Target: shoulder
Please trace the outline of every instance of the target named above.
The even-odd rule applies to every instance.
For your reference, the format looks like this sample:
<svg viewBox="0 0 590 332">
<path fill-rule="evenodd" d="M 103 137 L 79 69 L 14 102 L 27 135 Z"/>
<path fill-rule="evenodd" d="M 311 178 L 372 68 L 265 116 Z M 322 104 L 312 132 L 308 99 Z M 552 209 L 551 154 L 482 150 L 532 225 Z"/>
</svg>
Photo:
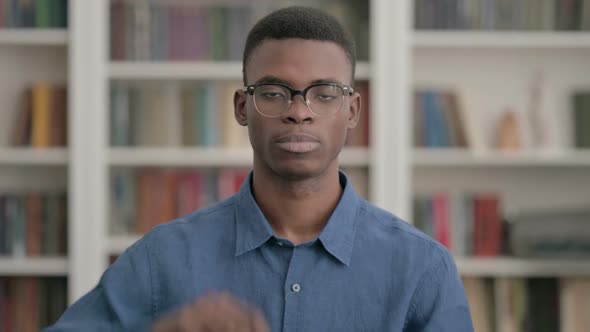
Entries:
<svg viewBox="0 0 590 332">
<path fill-rule="evenodd" d="M 233 232 L 236 199 L 236 195 L 232 197 L 169 222 L 157 226 L 144 236 L 142 240 L 148 248 L 152 248 L 156 247 L 161 248 L 170 245 L 174 247 L 180 244 L 191 242 L 204 243 L 210 242 L 211 240 L 224 237 L 229 232 Z"/>
<path fill-rule="evenodd" d="M 433 265 L 453 263 L 452 256 L 446 247 L 441 244 L 406 221 L 393 214 L 370 203 L 363 200 L 360 205 L 357 223 L 357 245 L 362 243 L 361 247 L 365 247 L 368 245 L 381 252 L 385 256 L 401 264 L 411 266 L 419 270 L 427 269 Z"/>
</svg>

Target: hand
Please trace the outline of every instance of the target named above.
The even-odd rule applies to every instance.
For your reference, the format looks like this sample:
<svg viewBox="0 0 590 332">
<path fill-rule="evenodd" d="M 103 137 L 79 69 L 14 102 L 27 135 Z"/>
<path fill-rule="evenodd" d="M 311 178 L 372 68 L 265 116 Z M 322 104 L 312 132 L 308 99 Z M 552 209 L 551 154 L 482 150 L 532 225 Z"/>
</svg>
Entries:
<svg viewBox="0 0 590 332">
<path fill-rule="evenodd" d="M 158 320 L 152 327 L 152 332 L 176 332 L 180 331 L 191 332 L 207 332 L 211 331 L 220 332 L 270 332 L 270 329 L 262 313 L 257 309 L 247 305 L 229 294 L 210 294 Z"/>
</svg>

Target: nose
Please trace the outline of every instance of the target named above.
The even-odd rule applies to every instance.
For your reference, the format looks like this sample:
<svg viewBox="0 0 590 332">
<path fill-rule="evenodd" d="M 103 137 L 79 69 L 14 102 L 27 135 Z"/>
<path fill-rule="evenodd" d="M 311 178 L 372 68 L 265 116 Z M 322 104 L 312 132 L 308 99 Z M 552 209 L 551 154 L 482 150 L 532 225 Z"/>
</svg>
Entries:
<svg viewBox="0 0 590 332">
<path fill-rule="evenodd" d="M 291 101 L 286 112 L 283 113 L 282 116 L 283 121 L 290 123 L 296 123 L 311 122 L 313 119 L 313 114 L 310 109 L 307 102 L 302 95 L 294 97 Z M 300 102 L 296 101 L 300 98 Z"/>
</svg>

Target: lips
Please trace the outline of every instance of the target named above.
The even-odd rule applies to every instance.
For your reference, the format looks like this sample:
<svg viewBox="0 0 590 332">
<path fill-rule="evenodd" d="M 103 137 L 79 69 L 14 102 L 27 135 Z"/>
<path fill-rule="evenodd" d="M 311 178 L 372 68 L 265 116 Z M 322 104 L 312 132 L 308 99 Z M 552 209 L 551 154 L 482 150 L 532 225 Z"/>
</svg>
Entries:
<svg viewBox="0 0 590 332">
<path fill-rule="evenodd" d="M 320 144 L 319 139 L 313 136 L 305 134 L 291 134 L 278 137 L 275 141 L 278 147 L 283 150 L 287 152 L 296 153 L 307 153 L 319 148 Z"/>
</svg>

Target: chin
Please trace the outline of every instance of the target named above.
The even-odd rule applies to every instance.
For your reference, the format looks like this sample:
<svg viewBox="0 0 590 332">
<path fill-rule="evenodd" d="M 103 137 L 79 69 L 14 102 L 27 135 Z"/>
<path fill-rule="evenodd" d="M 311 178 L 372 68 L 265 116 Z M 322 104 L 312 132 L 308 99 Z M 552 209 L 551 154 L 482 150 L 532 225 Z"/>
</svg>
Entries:
<svg viewBox="0 0 590 332">
<path fill-rule="evenodd" d="M 281 151 L 271 151 L 264 153 L 257 154 L 255 150 L 255 159 L 259 160 L 255 163 L 273 173 L 281 178 L 294 181 L 310 179 L 320 176 L 330 169 L 333 164 L 337 162 L 337 156 L 331 159 L 327 157 L 328 152 L 324 150 L 315 152 L 308 154 L 286 154 Z"/>
<path fill-rule="evenodd" d="M 273 172 L 283 178 L 291 180 L 303 180 L 313 178 L 320 176 L 326 172 L 326 170 L 330 168 L 330 162 L 326 160 L 316 160 L 303 158 L 303 159 L 276 160 L 267 164 L 272 168 Z"/>
</svg>

